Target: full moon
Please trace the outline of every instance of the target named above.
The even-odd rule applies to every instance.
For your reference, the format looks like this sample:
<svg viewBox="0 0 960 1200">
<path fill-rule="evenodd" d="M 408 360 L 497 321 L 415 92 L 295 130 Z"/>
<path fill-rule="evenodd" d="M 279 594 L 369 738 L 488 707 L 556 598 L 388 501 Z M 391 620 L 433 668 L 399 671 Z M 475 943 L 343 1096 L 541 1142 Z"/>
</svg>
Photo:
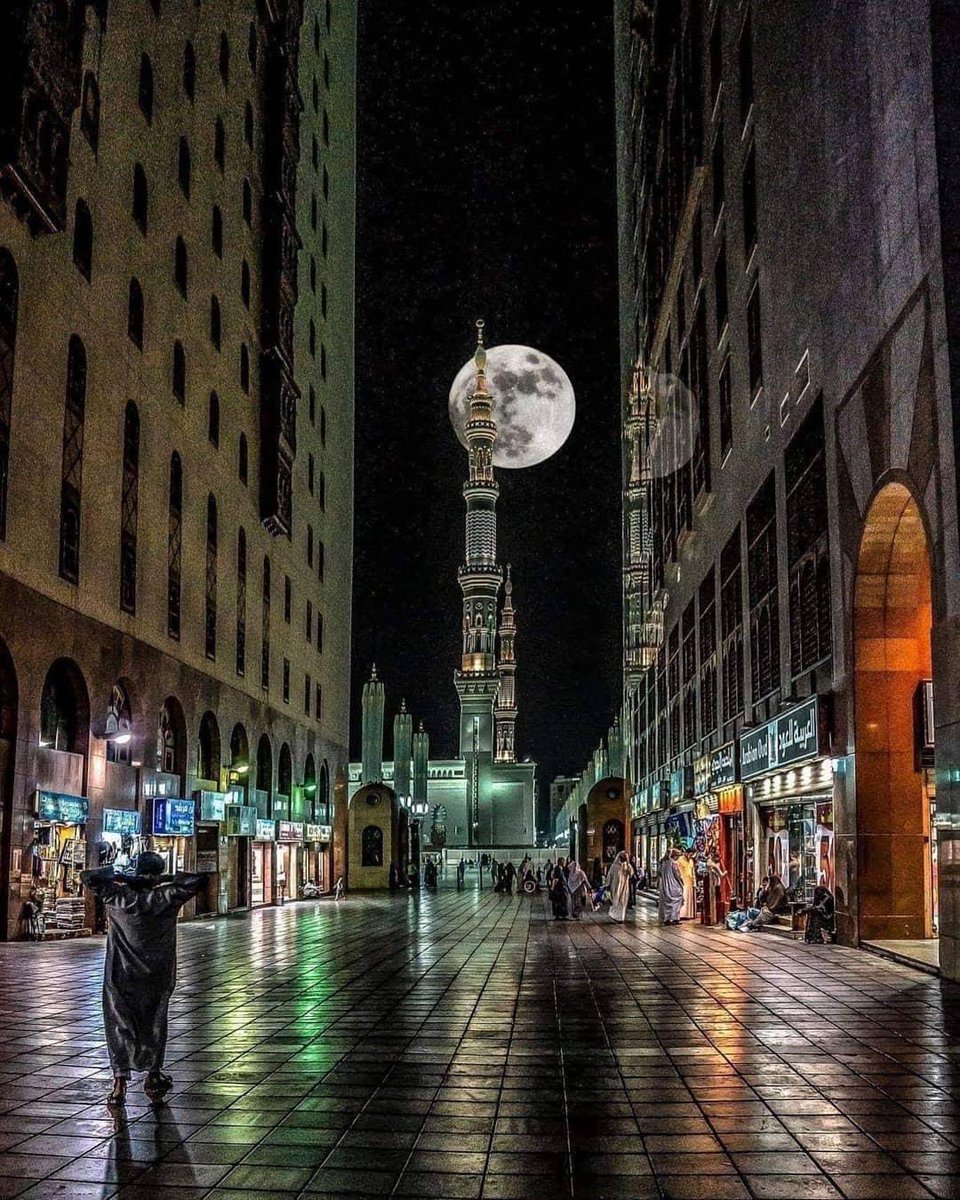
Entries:
<svg viewBox="0 0 960 1200">
<path fill-rule="evenodd" d="M 545 461 L 561 448 L 570 434 L 576 415 L 575 397 L 571 381 L 561 367 L 549 356 L 533 348 L 516 345 L 503 345 L 487 349 L 486 381 L 494 402 L 493 413 L 498 432 L 493 457 L 494 466 L 510 469 L 532 466 Z M 475 384 L 475 369 L 472 357 L 459 372 L 450 390 L 449 409 L 451 423 L 461 444 L 467 446 L 464 427 L 469 415 L 469 399 Z"/>
</svg>

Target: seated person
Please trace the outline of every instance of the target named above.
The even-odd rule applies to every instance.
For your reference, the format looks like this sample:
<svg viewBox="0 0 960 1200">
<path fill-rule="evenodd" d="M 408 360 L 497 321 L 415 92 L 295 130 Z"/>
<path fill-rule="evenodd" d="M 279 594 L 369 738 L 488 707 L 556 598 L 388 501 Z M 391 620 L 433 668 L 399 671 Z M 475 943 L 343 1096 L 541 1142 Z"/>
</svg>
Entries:
<svg viewBox="0 0 960 1200">
<path fill-rule="evenodd" d="M 789 911 L 789 902 L 783 883 L 777 875 L 771 875 L 765 892 L 758 893 L 758 900 L 762 899 L 759 913 L 745 922 L 740 926 L 741 930 L 754 931 L 760 929 L 765 925 L 774 923 L 778 916 Z"/>
<path fill-rule="evenodd" d="M 832 940 L 835 935 L 836 930 L 834 897 L 826 886 L 818 885 L 814 891 L 812 903 L 806 910 L 805 942 L 811 944 L 825 944 L 824 933 L 828 934 Z"/>
</svg>

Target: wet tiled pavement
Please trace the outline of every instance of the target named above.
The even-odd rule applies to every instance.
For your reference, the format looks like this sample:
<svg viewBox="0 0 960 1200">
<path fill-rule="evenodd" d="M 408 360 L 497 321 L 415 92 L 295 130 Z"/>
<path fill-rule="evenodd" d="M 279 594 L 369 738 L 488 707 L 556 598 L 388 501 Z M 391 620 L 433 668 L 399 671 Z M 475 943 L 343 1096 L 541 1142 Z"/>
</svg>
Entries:
<svg viewBox="0 0 960 1200">
<path fill-rule="evenodd" d="M 101 1102 L 109 1086 L 99 1009 L 102 942 L 0 946 L 0 1197 L 174 1200 L 356 1196 L 451 1197 L 706 1197 L 960 1197 L 960 1008 L 957 991 L 930 977 L 860 952 L 686 926 L 662 931 L 646 906 L 622 928 L 596 916 L 577 923 L 552 923 L 543 901 L 443 891 L 435 896 L 305 904 L 181 928 L 180 986 L 174 1004 L 168 1062 L 178 1086 L 163 1109 L 149 1109 L 137 1087 L 116 1125 Z"/>
</svg>

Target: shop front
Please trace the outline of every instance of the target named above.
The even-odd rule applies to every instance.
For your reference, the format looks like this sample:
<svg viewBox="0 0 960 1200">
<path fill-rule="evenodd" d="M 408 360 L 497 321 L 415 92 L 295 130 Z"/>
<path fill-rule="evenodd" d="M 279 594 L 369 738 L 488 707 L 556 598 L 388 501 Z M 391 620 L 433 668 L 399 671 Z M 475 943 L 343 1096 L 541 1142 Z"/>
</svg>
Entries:
<svg viewBox="0 0 960 1200">
<path fill-rule="evenodd" d="M 196 910 L 198 915 L 211 915 L 221 911 L 221 893 L 225 890 L 227 863 L 221 861 L 222 839 L 222 826 L 225 821 L 226 793 L 212 791 L 199 791 L 198 798 L 199 819 L 196 830 L 196 871 L 210 875 L 209 887 L 198 895 Z"/>
<path fill-rule="evenodd" d="M 277 824 L 276 862 L 277 898 L 281 904 L 287 899 L 295 899 L 299 896 L 303 865 L 302 861 L 304 834 L 304 824 L 296 822 L 281 820 Z"/>
<path fill-rule="evenodd" d="M 224 809 L 224 822 L 227 887 L 226 904 L 228 911 L 250 908 L 252 902 L 253 891 L 252 882 L 253 858 L 252 849 L 257 833 L 257 810 L 254 806 L 226 803 Z"/>
<path fill-rule="evenodd" d="M 36 793 L 34 835 L 29 851 L 33 893 L 38 902 L 42 901 L 41 914 L 44 935 L 85 932 L 85 903 L 81 891 L 80 875 L 86 866 L 86 828 L 89 818 L 89 799 L 83 797 L 42 790 Z"/>
<path fill-rule="evenodd" d="M 728 905 L 733 908 L 747 907 L 754 892 L 751 867 L 752 854 L 748 856 L 744 817 L 744 789 L 739 777 L 739 759 L 737 742 L 729 742 L 713 750 L 709 756 L 709 789 L 711 810 L 717 814 L 717 851 L 721 867 L 726 871 L 729 888 Z"/>
<path fill-rule="evenodd" d="M 135 874 L 137 856 L 145 847 L 145 841 L 141 832 L 141 815 L 138 811 L 104 808 L 102 812 L 101 840 L 99 857 L 104 857 L 104 862 L 97 865 L 112 865 L 117 874 Z"/>
<path fill-rule="evenodd" d="M 276 821 L 257 818 L 252 849 L 251 894 L 250 900 L 251 908 L 274 904 L 275 900 L 275 869 L 274 864 L 276 832 Z"/>
<path fill-rule="evenodd" d="M 318 824 L 305 824 L 303 858 L 303 883 L 309 883 L 322 892 L 328 892 L 331 887 L 329 860 L 330 856 L 329 851 L 332 838 L 332 827 Z"/>
<path fill-rule="evenodd" d="M 753 814 L 756 884 L 763 876 L 778 875 L 795 901 L 810 903 L 815 886 L 822 885 L 835 892 L 834 859 L 834 780 L 826 722 L 826 710 L 821 698 L 813 697 L 784 712 L 767 724 L 742 735 L 739 742 L 740 770 Z"/>
<path fill-rule="evenodd" d="M 195 805 L 194 800 L 176 797 L 158 797 L 153 800 L 151 849 L 164 859 L 164 874 L 171 875 L 192 869 L 190 845 L 196 834 Z"/>
<path fill-rule="evenodd" d="M 639 865 L 645 872 L 648 880 L 651 884 L 657 881 L 659 870 L 659 863 L 666 850 L 666 832 L 664 822 L 664 809 L 669 797 L 665 781 L 656 781 L 634 794 L 631 807 L 631 850 Z"/>
</svg>

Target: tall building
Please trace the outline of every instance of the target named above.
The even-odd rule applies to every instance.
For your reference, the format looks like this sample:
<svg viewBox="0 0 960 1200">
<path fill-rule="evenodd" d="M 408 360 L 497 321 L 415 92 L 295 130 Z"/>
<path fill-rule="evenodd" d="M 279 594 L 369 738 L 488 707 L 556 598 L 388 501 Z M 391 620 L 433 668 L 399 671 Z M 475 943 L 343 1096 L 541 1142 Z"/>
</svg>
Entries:
<svg viewBox="0 0 960 1200">
<path fill-rule="evenodd" d="M 836 893 L 840 939 L 847 943 L 939 938 L 942 973 L 960 976 L 955 838 L 960 824 L 957 488 L 958 276 L 955 248 L 960 120 L 955 98 L 960 12 L 944 0 L 927 5 L 809 6 L 739 0 L 616 0 L 616 27 L 624 476 L 624 622 L 625 730 L 635 846 L 654 868 L 669 838 L 697 836 L 719 844 L 740 901 L 772 870 L 803 900 L 823 881 Z"/>
<path fill-rule="evenodd" d="M 88 925 L 94 914 L 77 899 L 79 869 L 151 845 L 173 867 L 197 867 L 212 874 L 204 908 L 219 912 L 293 894 L 305 877 L 327 877 L 333 783 L 347 762 L 352 516 L 355 3 L 350 0 L 204 0 L 108 0 L 18 3 L 0 13 L 8 71 L 0 102 L 0 930 L 14 936 L 23 899 L 34 885 L 43 890 L 50 928 Z"/>
<path fill-rule="evenodd" d="M 496 439 L 496 399 L 487 389 L 483 322 L 478 320 L 475 356 L 475 383 L 465 428 L 468 448 L 468 477 L 463 488 L 466 511 L 465 558 L 457 573 L 462 595 L 462 651 L 454 679 L 461 711 L 459 756 L 451 759 L 426 760 L 429 744 L 423 731 L 411 742 L 412 720 L 404 703 L 394 723 L 394 759 L 383 763 L 383 685 L 374 674 L 363 690 L 362 764 L 351 764 L 349 779 L 351 799 L 366 785 L 381 780 L 391 785 L 402 804 L 412 799 L 427 806 L 423 827 L 425 843 L 458 847 L 526 846 L 535 844 L 535 763 L 516 761 L 514 730 L 518 711 L 515 691 L 516 657 L 516 617 L 510 568 L 505 577 L 497 556 L 497 483 L 492 466 Z M 414 797 L 406 786 L 414 779 Z"/>
</svg>

